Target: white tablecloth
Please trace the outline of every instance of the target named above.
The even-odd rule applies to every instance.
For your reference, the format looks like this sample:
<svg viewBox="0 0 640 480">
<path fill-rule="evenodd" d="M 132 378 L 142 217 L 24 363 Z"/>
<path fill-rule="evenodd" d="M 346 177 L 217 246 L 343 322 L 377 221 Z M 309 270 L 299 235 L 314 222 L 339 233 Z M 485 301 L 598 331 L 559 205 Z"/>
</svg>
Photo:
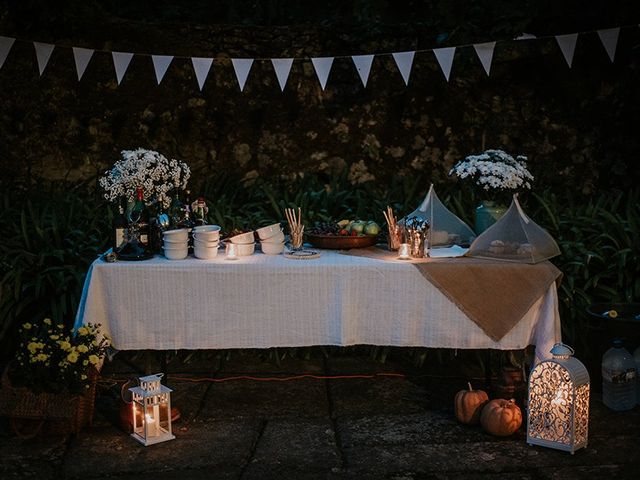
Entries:
<svg viewBox="0 0 640 480">
<path fill-rule="evenodd" d="M 213 260 L 188 259 L 172 262 L 160 256 L 148 261 L 107 263 L 98 259 L 90 266 L 76 320 L 76 328 L 85 323 L 100 323 L 116 349 L 210 349 L 369 344 L 376 345 L 463 348 L 520 349 L 535 344 L 538 359 L 546 357 L 552 345 L 561 338 L 555 283 L 536 302 L 514 328 L 499 341 L 492 340 L 437 288 L 428 282 L 413 265 L 340 254 L 332 251 L 322 251 L 321 257 L 313 260 L 293 260 L 259 253 L 233 261 L 226 260 L 222 254 Z"/>
</svg>

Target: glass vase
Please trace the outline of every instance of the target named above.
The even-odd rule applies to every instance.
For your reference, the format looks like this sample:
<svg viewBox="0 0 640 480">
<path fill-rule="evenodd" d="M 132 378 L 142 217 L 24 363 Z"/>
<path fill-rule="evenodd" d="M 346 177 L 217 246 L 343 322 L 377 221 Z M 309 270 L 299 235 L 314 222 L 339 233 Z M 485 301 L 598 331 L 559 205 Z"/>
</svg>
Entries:
<svg viewBox="0 0 640 480">
<path fill-rule="evenodd" d="M 486 230 L 498 220 L 506 211 L 508 207 L 489 200 L 483 200 L 480 205 L 476 208 L 475 215 L 475 231 L 477 235 L 479 235 Z"/>
</svg>

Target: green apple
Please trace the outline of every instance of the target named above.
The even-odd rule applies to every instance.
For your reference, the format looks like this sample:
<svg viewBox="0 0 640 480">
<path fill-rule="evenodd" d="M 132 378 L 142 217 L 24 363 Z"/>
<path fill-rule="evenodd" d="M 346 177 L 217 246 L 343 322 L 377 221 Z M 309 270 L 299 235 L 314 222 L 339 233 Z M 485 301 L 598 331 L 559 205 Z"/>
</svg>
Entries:
<svg viewBox="0 0 640 480">
<path fill-rule="evenodd" d="M 365 227 L 365 223 L 361 221 L 355 221 L 350 223 L 350 230 L 351 232 L 355 231 L 356 233 L 361 234 L 363 233 Z"/>
<path fill-rule="evenodd" d="M 364 233 L 368 235 L 378 235 L 380 232 L 380 227 L 377 223 L 373 221 L 369 221 L 365 226 L 364 229 Z"/>
</svg>

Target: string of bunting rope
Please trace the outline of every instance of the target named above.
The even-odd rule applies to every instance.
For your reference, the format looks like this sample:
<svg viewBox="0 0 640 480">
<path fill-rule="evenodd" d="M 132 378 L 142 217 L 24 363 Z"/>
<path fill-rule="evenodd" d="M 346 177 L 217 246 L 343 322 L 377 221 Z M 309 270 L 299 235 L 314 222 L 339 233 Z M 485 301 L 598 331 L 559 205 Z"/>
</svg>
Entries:
<svg viewBox="0 0 640 480">
<path fill-rule="evenodd" d="M 524 34 L 514 39 L 502 40 L 429 49 L 419 49 L 404 51 L 354 55 L 342 55 L 310 57 L 268 58 L 230 58 L 240 90 L 243 91 L 254 61 L 271 61 L 280 89 L 284 91 L 294 60 L 311 60 L 322 90 L 326 88 L 328 78 L 335 59 L 351 58 L 363 85 L 366 88 L 374 57 L 392 56 L 405 84 L 408 85 L 415 55 L 425 53 L 433 52 L 447 82 L 449 81 L 456 49 L 473 47 L 487 75 L 490 75 L 491 65 L 496 44 L 511 41 L 537 41 L 555 38 L 569 68 L 571 68 L 577 41 L 579 35 L 597 33 L 611 62 L 613 62 L 621 29 L 636 28 L 640 25 L 627 25 L 611 28 L 585 31 L 568 34 L 539 36 Z M 174 58 L 190 59 L 193 67 L 200 91 L 202 90 L 214 62 L 218 63 L 224 60 L 205 57 L 148 54 L 84 48 L 62 44 L 53 44 L 0 36 L 0 70 L 4 64 L 15 41 L 33 44 L 41 77 L 55 48 L 72 48 L 78 80 L 81 81 L 94 52 L 111 53 L 118 85 L 121 83 L 134 55 L 151 57 L 158 85 L 160 84 Z"/>
</svg>

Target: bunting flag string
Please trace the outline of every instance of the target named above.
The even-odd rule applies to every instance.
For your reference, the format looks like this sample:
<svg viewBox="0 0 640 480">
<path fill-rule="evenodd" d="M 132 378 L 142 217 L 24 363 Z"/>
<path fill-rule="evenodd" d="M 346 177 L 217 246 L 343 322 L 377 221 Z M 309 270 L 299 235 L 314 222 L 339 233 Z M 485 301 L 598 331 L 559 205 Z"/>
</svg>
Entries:
<svg viewBox="0 0 640 480">
<path fill-rule="evenodd" d="M 401 74 L 406 86 L 408 86 L 409 78 L 412 66 L 413 61 L 416 51 L 408 51 L 406 52 L 393 53 L 392 55 L 397 67 Z"/>
<path fill-rule="evenodd" d="M 173 59 L 173 56 L 152 55 L 152 60 L 157 81 L 158 86 L 160 84 L 170 64 Z"/>
<path fill-rule="evenodd" d="M 84 73 L 93 54 L 94 50 L 90 49 L 83 48 L 77 47 L 73 47 L 73 52 L 76 69 L 78 77 L 78 81 L 80 81 Z"/>
<path fill-rule="evenodd" d="M 362 82 L 363 86 L 366 88 L 374 57 L 374 55 L 360 55 L 351 57 Z"/>
<path fill-rule="evenodd" d="M 1 69 L 10 51 L 13 44 L 14 44 L 15 40 L 14 38 L 5 37 L 0 35 L 0 67 Z"/>
<path fill-rule="evenodd" d="M 569 34 L 567 35 L 559 35 L 555 37 L 561 51 L 570 69 L 572 66 L 572 62 L 574 54 L 578 36 L 578 34 Z"/>
<path fill-rule="evenodd" d="M 213 62 L 213 58 L 192 57 L 191 59 L 193 68 L 196 75 L 197 81 L 201 92 Z"/>
<path fill-rule="evenodd" d="M 294 58 L 282 58 L 278 59 L 271 59 L 272 64 L 282 92 L 284 91 L 293 62 Z"/>
<path fill-rule="evenodd" d="M 614 61 L 615 53 L 620 30 L 619 26 L 618 28 L 615 28 L 603 30 L 598 30 L 597 32 L 600 39 L 612 63 Z"/>
<path fill-rule="evenodd" d="M 133 53 L 119 52 L 112 52 L 112 56 L 116 72 L 117 82 L 119 86 L 133 57 Z"/>
<path fill-rule="evenodd" d="M 231 59 L 233 66 L 241 91 L 243 91 L 247 79 L 252 65 L 253 63 L 253 59 L 243 59 L 233 58 Z"/>
<path fill-rule="evenodd" d="M 611 28 L 564 34 L 541 36 L 525 33 L 511 40 L 501 40 L 429 49 L 419 49 L 396 52 L 385 52 L 373 54 L 278 58 L 230 58 L 240 90 L 243 92 L 254 61 L 271 61 L 281 92 L 285 89 L 294 60 L 311 60 L 321 88 L 324 92 L 335 59 L 351 59 L 364 88 L 367 87 L 374 58 L 391 55 L 405 84 L 408 86 L 416 53 L 432 52 L 447 82 L 449 82 L 456 52 L 462 48 L 472 47 L 476 54 L 487 76 L 490 76 L 493 58 L 496 44 L 511 41 L 537 41 L 549 39 L 555 40 L 569 68 L 571 68 L 579 35 L 596 33 L 610 61 L 614 62 L 620 33 L 623 28 L 636 28 L 640 25 L 634 24 Z M 84 74 L 95 52 L 111 53 L 118 85 L 120 85 L 134 55 L 151 57 L 157 82 L 160 84 L 174 58 L 190 59 L 192 64 L 200 91 L 202 91 L 214 61 L 221 62 L 213 57 L 191 57 L 114 51 L 31 41 L 35 49 L 39 75 L 42 76 L 55 48 L 71 48 L 75 64 L 78 81 L 82 80 Z M 16 41 L 23 42 L 27 41 L 0 35 L 0 70 L 4 65 Z"/>
<path fill-rule="evenodd" d="M 456 47 L 448 47 L 444 48 L 434 49 L 433 51 L 440 66 L 448 83 L 455 53 Z"/>
<path fill-rule="evenodd" d="M 39 71 L 41 77 L 54 49 L 55 45 L 51 44 L 37 42 L 33 42 L 35 48 L 37 60 Z"/>
<path fill-rule="evenodd" d="M 474 48 L 488 77 L 490 75 L 490 71 L 493 54 L 496 43 L 494 40 L 494 42 L 490 42 L 478 44 L 474 44 Z"/>
<path fill-rule="evenodd" d="M 326 85 L 329 74 L 333 63 L 334 57 L 322 57 L 320 58 L 311 58 L 312 62 L 323 91 L 325 90 Z"/>
</svg>

